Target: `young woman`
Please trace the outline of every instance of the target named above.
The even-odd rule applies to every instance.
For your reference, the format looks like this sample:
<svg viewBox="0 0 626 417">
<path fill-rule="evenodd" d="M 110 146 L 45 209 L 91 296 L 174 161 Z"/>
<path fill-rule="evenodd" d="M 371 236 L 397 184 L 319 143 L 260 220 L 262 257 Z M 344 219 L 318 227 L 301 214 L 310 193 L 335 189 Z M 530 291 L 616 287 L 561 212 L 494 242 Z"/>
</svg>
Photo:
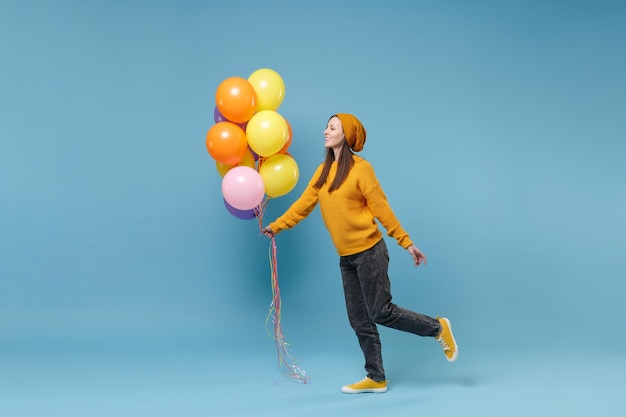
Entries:
<svg viewBox="0 0 626 417">
<path fill-rule="evenodd" d="M 264 234 L 270 237 L 294 226 L 309 215 L 319 202 L 322 216 L 339 256 L 346 305 L 349 321 L 356 334 L 365 359 L 366 377 L 360 381 L 342 388 L 343 393 L 386 392 L 387 388 L 377 324 L 422 336 L 434 337 L 440 344 L 448 361 L 453 362 L 457 357 L 458 349 L 447 318 L 434 318 L 402 308 L 392 302 L 388 272 L 388 251 L 382 234 L 375 219 L 386 229 L 388 235 L 396 239 L 399 245 L 409 252 L 416 266 L 426 262 L 426 257 L 413 243 L 393 212 L 369 162 L 354 153 L 362 150 L 366 139 L 366 130 L 355 116 L 348 114 L 336 114 L 330 118 L 324 131 L 326 152 L 326 159 L 317 169 L 303 193 L 284 214 L 263 229 Z"/>
</svg>

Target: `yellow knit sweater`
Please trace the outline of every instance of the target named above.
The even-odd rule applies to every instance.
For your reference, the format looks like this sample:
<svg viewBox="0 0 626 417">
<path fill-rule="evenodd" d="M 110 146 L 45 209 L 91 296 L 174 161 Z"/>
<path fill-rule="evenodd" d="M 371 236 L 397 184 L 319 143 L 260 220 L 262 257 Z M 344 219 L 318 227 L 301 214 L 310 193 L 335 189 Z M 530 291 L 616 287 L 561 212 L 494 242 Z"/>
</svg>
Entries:
<svg viewBox="0 0 626 417">
<path fill-rule="evenodd" d="M 269 225 L 275 234 L 294 226 L 309 215 L 319 201 L 323 220 L 339 255 L 344 256 L 355 254 L 371 248 L 383 237 L 375 219 L 377 219 L 386 230 L 388 235 L 396 239 L 399 245 L 406 249 L 413 244 L 408 234 L 403 228 L 393 212 L 369 162 L 357 155 L 352 155 L 355 163 L 345 181 L 338 189 L 329 194 L 328 189 L 337 171 L 337 162 L 333 163 L 325 185 L 317 190 L 313 186 L 320 174 L 323 164 L 318 167 L 301 196 L 290 207 L 285 213 Z"/>
</svg>

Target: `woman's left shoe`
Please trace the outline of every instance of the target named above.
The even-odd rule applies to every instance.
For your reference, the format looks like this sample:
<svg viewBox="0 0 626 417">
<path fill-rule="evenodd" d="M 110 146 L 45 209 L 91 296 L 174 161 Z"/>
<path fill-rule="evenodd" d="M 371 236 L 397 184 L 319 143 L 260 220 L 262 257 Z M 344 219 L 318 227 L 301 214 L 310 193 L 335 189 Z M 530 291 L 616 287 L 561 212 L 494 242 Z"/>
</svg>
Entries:
<svg viewBox="0 0 626 417">
<path fill-rule="evenodd" d="M 442 329 L 440 333 L 436 338 L 437 341 L 443 349 L 447 359 L 450 363 L 456 360 L 458 355 L 458 347 L 455 340 L 452 332 L 451 327 L 450 321 L 446 318 L 441 318 L 437 317 L 437 319 L 440 323 Z"/>
</svg>

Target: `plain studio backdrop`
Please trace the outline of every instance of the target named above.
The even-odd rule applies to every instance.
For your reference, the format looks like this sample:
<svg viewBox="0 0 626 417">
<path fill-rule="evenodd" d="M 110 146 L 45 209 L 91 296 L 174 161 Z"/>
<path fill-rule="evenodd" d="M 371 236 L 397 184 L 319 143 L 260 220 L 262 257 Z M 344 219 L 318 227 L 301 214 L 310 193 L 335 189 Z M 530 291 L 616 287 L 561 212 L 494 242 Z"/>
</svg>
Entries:
<svg viewBox="0 0 626 417">
<path fill-rule="evenodd" d="M 626 381 L 625 283 L 626 273 L 626 8 L 620 1 L 220 1 L 5 1 L 0 4 L 0 414 L 4 416 L 181 416 L 398 414 L 403 415 L 625 415 L 620 389 Z M 271 298 L 269 244 L 255 220 L 240 220 L 224 209 L 220 176 L 205 146 L 205 134 L 214 123 L 215 91 L 221 81 L 234 75 L 246 78 L 258 68 L 273 68 L 285 80 L 285 98 L 278 110 L 294 129 L 290 153 L 298 164 L 301 179 L 289 194 L 270 200 L 263 221 L 270 222 L 296 200 L 324 155 L 323 131 L 330 114 L 342 112 L 357 114 L 369 133 L 362 156 L 372 162 L 396 216 L 428 258 L 428 265 L 415 268 L 407 252 L 388 239 L 393 300 L 405 308 L 451 318 L 460 348 L 459 361 L 448 365 L 435 341 L 381 328 L 390 391 L 383 395 L 345 396 L 338 388 L 364 377 L 362 356 L 346 318 L 337 256 L 317 209 L 302 224 L 277 236 L 283 331 L 300 365 L 311 377 L 310 385 L 285 381 L 266 319 Z"/>
</svg>

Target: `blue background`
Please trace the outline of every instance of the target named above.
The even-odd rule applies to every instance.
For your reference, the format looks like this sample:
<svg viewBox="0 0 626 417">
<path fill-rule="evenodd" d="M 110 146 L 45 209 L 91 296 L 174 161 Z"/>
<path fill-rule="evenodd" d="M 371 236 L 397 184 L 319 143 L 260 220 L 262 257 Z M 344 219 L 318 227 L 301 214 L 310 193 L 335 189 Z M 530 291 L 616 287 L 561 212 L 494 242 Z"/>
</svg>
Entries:
<svg viewBox="0 0 626 417">
<path fill-rule="evenodd" d="M 624 415 L 617 388 L 626 381 L 624 284 L 626 261 L 626 142 L 626 8 L 621 2 L 461 1 L 343 1 L 289 2 L 137 1 L 83 2 L 69 1 L 5 1 L 0 4 L 0 355 L 0 414 L 10 416 L 51 415 L 302 415 L 339 412 L 424 412 L 430 415 L 541 413 Z M 283 77 L 287 91 L 279 112 L 291 123 L 294 138 L 290 151 L 300 168 L 300 181 L 291 193 L 270 201 L 264 220 L 274 220 L 296 199 L 324 155 L 322 131 L 330 114 L 343 111 L 357 115 L 368 130 L 368 141 L 361 155 L 372 162 L 395 213 L 428 258 L 428 265 L 415 269 L 408 254 L 389 239 L 392 287 L 397 304 L 428 314 L 450 317 L 460 346 L 459 362 L 449 366 L 434 341 L 381 328 L 391 391 L 383 396 L 341 396 L 338 387 L 363 377 L 361 353 L 345 316 L 337 257 L 317 209 L 300 226 L 277 237 L 279 274 L 283 303 L 283 331 L 313 384 L 273 383 L 281 377 L 274 344 L 264 325 L 271 297 L 267 238 L 259 234 L 258 223 L 235 218 L 223 208 L 220 177 L 203 141 L 213 122 L 215 89 L 224 78 L 249 75 L 258 68 L 273 68 Z"/>
</svg>

